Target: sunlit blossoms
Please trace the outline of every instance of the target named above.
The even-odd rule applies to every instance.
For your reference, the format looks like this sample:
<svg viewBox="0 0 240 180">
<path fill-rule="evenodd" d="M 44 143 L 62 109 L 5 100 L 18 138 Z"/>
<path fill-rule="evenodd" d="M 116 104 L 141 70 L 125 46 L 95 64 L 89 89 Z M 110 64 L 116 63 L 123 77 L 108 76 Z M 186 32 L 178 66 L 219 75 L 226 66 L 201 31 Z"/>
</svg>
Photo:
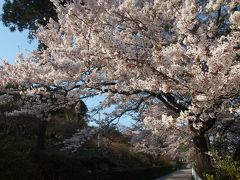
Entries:
<svg viewBox="0 0 240 180">
<path fill-rule="evenodd" d="M 234 12 L 231 16 L 230 18 L 231 22 L 239 28 L 240 28 L 240 12 L 238 11 L 236 12 Z"/>
<path fill-rule="evenodd" d="M 75 152 L 83 145 L 88 141 L 92 139 L 95 134 L 97 134 L 97 129 L 92 127 L 88 127 L 81 130 L 79 130 L 71 137 L 67 139 L 66 139 L 62 142 L 63 146 L 62 150 L 64 151 L 69 150 L 67 151 Z"/>
<path fill-rule="evenodd" d="M 117 109 L 109 114 L 108 122 L 110 123 L 118 118 L 131 111 L 137 112 L 141 121 L 156 135 L 161 128 L 170 133 L 174 132 L 174 136 L 166 138 L 168 146 L 177 148 L 174 144 L 182 144 L 174 141 L 175 137 L 183 137 L 185 131 L 191 139 L 187 140 L 196 150 L 196 162 L 200 170 L 211 168 L 210 158 L 207 153 L 209 149 L 206 137 L 216 123 L 224 120 L 221 113 L 233 106 L 236 110 L 240 103 L 234 100 L 239 97 L 240 74 L 239 56 L 240 52 L 239 43 L 240 36 L 239 23 L 239 1 L 233 1 L 161 0 L 134 1 L 130 0 L 112 1 L 95 0 L 81 1 L 72 1 L 64 6 L 60 5 L 57 0 L 53 0 L 58 13 L 59 23 L 51 20 L 47 26 L 38 28 L 37 36 L 48 48 L 40 52 L 35 53 L 27 59 L 19 58 L 19 62 L 15 65 L 4 64 L 3 69 L 3 79 L 0 84 L 4 86 L 6 82 L 15 83 L 38 83 L 45 86 L 62 86 L 66 91 L 67 97 L 71 97 L 71 93 L 78 96 L 86 96 L 98 94 L 106 95 L 105 105 L 109 106 L 113 105 Z M 224 115 L 230 116 L 229 110 Z"/>
</svg>

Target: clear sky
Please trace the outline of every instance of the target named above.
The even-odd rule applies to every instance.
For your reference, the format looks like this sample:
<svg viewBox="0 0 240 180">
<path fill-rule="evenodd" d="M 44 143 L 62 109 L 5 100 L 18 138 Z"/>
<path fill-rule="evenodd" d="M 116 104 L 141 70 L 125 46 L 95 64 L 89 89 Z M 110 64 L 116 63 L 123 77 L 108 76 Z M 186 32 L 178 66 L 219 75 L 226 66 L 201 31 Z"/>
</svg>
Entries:
<svg viewBox="0 0 240 180">
<path fill-rule="evenodd" d="M 30 45 L 28 38 L 27 39 L 28 33 L 27 31 L 21 32 L 16 31 L 14 32 L 10 32 L 9 28 L 5 27 L 0 20 L 0 58 L 1 60 L 6 59 L 13 64 L 15 60 L 18 53 L 19 54 L 20 52 L 26 55 L 30 53 L 32 50 L 37 48 L 37 42 L 35 39 Z M 0 0 L 0 14 L 2 14 L 2 6 L 4 2 L 4 0 Z"/>
</svg>

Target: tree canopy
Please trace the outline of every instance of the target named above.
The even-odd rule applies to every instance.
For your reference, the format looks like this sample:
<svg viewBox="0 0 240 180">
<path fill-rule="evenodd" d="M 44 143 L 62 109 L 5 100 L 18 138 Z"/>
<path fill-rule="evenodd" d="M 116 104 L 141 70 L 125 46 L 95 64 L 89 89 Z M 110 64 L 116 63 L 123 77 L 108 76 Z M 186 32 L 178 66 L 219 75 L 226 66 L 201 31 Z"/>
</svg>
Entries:
<svg viewBox="0 0 240 180">
<path fill-rule="evenodd" d="M 11 31 L 13 31 L 17 30 L 22 31 L 25 29 L 31 30 L 35 30 L 37 29 L 36 22 L 40 23 L 38 24 L 46 25 L 50 17 L 56 20 L 57 20 L 57 16 L 53 3 L 49 0 L 5 0 L 5 2 L 3 5 L 3 14 L 1 15 L 1 19 L 5 26 L 9 27 Z"/>
<path fill-rule="evenodd" d="M 138 113 L 138 119 L 142 122 L 138 132 L 140 144 L 146 145 L 149 141 L 144 140 L 144 132 L 151 132 L 151 137 L 160 137 L 163 141 L 162 146 L 151 146 L 176 154 L 181 151 L 185 145 L 185 152 L 195 154 L 195 162 L 199 172 L 211 169 L 213 160 L 209 152 L 210 145 L 217 136 L 216 129 L 227 129 L 239 127 L 239 94 L 240 80 L 239 65 L 240 13 L 238 0 L 225 1 L 169 0 L 162 0 L 134 1 L 130 0 L 112 1 L 93 0 L 83 1 L 73 1 L 63 6 L 58 1 L 53 0 L 58 16 L 58 22 L 51 18 L 47 26 L 38 28 L 37 37 L 49 48 L 40 52 L 33 53 L 29 58 L 25 59 L 20 56 L 18 64 L 12 65 L 5 63 L 0 73 L 2 78 L 1 82 L 2 92 L 7 83 L 25 83 L 32 84 L 36 82 L 44 86 L 64 87 L 64 96 L 70 100 L 80 96 L 84 97 L 101 94 L 106 95 L 106 99 L 99 106 L 104 107 L 114 106 L 115 110 L 108 115 L 104 125 L 108 124 L 127 113 L 133 111 Z M 239 140 L 239 129 L 235 129 L 236 135 L 229 130 L 227 136 L 237 144 Z M 233 145 L 229 152 L 237 151 L 237 147 Z M 29 95 L 34 95 L 36 91 L 28 90 Z M 227 127 L 228 122 L 232 122 L 231 126 Z M 61 93 L 58 99 L 63 100 Z"/>
</svg>

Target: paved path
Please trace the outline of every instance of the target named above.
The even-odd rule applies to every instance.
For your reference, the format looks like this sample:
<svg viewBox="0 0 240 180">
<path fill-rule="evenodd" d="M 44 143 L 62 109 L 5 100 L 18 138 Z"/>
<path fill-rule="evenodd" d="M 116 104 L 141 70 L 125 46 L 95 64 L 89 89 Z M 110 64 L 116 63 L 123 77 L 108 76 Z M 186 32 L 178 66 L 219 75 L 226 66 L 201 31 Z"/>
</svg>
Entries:
<svg viewBox="0 0 240 180">
<path fill-rule="evenodd" d="M 179 170 L 178 170 L 162 177 L 157 178 L 156 180 L 192 180 L 192 169 L 181 169 Z"/>
</svg>

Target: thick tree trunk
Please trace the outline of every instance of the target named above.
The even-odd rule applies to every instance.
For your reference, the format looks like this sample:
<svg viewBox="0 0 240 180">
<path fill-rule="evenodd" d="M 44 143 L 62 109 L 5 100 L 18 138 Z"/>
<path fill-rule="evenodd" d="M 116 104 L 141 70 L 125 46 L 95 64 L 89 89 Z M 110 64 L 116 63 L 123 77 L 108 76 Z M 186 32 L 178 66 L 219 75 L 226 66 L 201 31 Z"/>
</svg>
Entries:
<svg viewBox="0 0 240 180">
<path fill-rule="evenodd" d="M 202 177 L 203 173 L 208 171 L 212 170 L 213 167 L 211 162 L 211 158 L 209 154 L 208 155 L 209 149 L 208 139 L 205 136 L 208 131 L 212 128 L 216 121 L 216 118 L 212 118 L 208 117 L 210 118 L 204 122 L 203 126 L 199 129 L 194 128 L 193 126 L 193 122 L 189 122 L 190 126 L 189 125 L 191 132 L 192 130 L 193 138 L 193 142 L 195 149 L 195 163 L 196 169 L 200 176 Z"/>
<path fill-rule="evenodd" d="M 37 137 L 37 148 L 40 149 L 44 149 L 45 144 L 46 134 L 47 126 L 48 122 L 44 120 L 40 120 L 39 123 L 39 127 Z"/>
<path fill-rule="evenodd" d="M 195 133 L 193 138 L 193 142 L 195 147 L 195 160 L 197 171 L 201 177 L 202 175 L 202 173 L 208 171 L 212 169 L 211 160 L 209 155 L 207 154 L 209 150 L 207 142 L 207 140 L 204 135 L 204 133 Z"/>
</svg>

